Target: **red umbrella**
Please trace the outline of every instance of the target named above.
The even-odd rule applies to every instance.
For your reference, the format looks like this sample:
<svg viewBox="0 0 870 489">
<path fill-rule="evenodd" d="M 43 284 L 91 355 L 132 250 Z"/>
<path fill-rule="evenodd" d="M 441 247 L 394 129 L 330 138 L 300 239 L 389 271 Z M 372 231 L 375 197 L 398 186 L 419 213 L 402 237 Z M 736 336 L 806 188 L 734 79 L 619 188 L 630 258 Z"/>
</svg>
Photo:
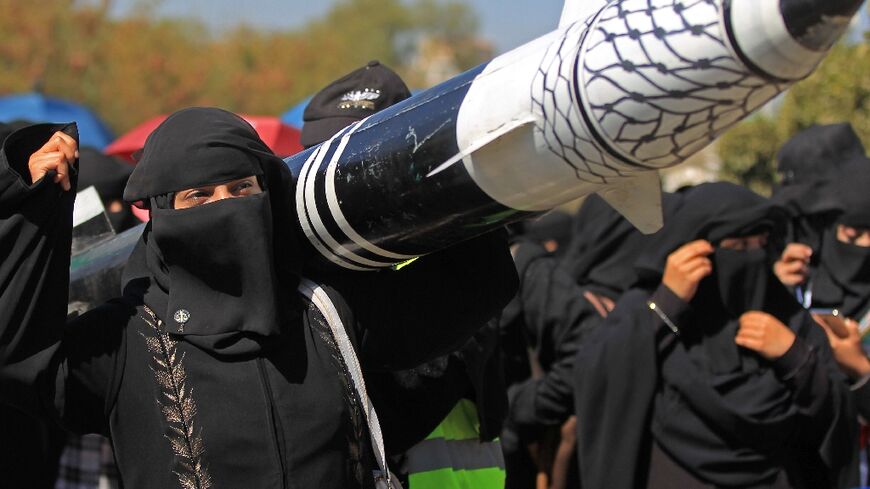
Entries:
<svg viewBox="0 0 870 489">
<path fill-rule="evenodd" d="M 258 133 L 260 137 L 278 156 L 285 157 L 296 153 L 304 149 L 300 143 L 300 134 L 299 130 L 283 123 L 277 117 L 240 115 L 251 124 Z M 153 118 L 141 124 L 118 138 L 104 149 L 105 154 L 121 157 L 133 163 L 132 154 L 142 148 L 148 136 L 156 127 L 166 119 L 167 115 L 161 115 Z"/>
</svg>

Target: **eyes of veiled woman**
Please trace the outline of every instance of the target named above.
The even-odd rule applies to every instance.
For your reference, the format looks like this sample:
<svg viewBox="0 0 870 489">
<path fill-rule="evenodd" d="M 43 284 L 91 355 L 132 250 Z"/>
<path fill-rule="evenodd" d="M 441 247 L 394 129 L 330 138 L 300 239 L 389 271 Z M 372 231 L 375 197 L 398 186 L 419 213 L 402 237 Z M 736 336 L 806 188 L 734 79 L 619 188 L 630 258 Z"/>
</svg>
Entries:
<svg viewBox="0 0 870 489">
<path fill-rule="evenodd" d="M 870 247 L 870 228 L 866 227 L 862 227 L 848 226 L 840 223 L 837 227 L 837 239 L 842 242 L 862 247 Z"/>
<path fill-rule="evenodd" d="M 249 176 L 244 178 L 216 185 L 207 185 L 183 190 L 176 193 L 174 200 L 174 209 L 184 209 L 215 202 L 228 198 L 236 198 L 259 194 L 262 190 L 255 176 Z"/>
<path fill-rule="evenodd" d="M 727 238 L 723 239 L 719 244 L 720 248 L 728 249 L 736 251 L 748 251 L 766 248 L 768 242 L 769 234 L 768 232 L 743 237 Z"/>
</svg>

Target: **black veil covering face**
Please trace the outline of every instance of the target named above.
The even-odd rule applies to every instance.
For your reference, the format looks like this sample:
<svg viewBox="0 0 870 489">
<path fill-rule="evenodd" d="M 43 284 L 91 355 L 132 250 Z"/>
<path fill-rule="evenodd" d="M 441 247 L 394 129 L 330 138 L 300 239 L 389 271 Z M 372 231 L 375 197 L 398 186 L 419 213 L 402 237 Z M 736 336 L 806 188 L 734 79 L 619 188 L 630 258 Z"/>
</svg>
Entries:
<svg viewBox="0 0 870 489">
<path fill-rule="evenodd" d="M 637 260 L 636 265 L 640 285 L 652 289 L 660 282 L 668 255 L 686 243 L 703 238 L 716 246 L 725 238 L 745 236 L 767 231 L 769 235 L 767 249 L 751 251 L 737 251 L 719 248 L 709 257 L 713 262 L 713 273 L 701 282 L 693 304 L 704 310 L 708 308 L 727 313 L 733 319 L 748 310 L 761 308 L 769 279 L 772 275 L 772 263 L 781 244 L 787 217 L 785 211 L 770 201 L 741 186 L 722 182 L 700 185 L 685 192 L 682 204 Z M 750 287 L 752 283 L 759 287 Z"/>
<path fill-rule="evenodd" d="M 218 356 L 258 352 L 266 340 L 279 334 L 281 324 L 294 313 L 295 290 L 302 261 L 302 248 L 295 236 L 295 222 L 289 193 L 291 176 L 281 159 L 275 156 L 246 121 L 231 113 L 216 108 L 189 108 L 172 114 L 147 138 L 140 161 L 129 179 L 124 195 L 126 202 L 139 202 L 151 208 L 151 219 L 126 267 L 122 281 L 125 295 L 140 297 L 164 322 L 170 333 L 184 336 L 187 341 Z M 254 175 L 261 182 L 263 193 L 241 198 L 231 198 L 186 209 L 172 209 L 173 193 L 189 188 L 222 183 Z"/>
<path fill-rule="evenodd" d="M 823 229 L 829 225 L 831 214 L 838 208 L 836 194 L 837 180 L 844 177 L 840 166 L 845 162 L 864 155 L 864 146 L 849 123 L 814 125 L 798 133 L 783 145 L 777 155 L 777 170 L 782 181 L 773 190 L 772 200 L 787 209 L 791 215 L 793 225 L 791 241 L 805 243 L 817 251 L 822 244 Z"/>
<path fill-rule="evenodd" d="M 865 312 L 870 301 L 870 248 L 839 241 L 836 236 L 838 224 L 858 228 L 870 228 L 870 159 L 862 155 L 851 159 L 841 166 L 842 177 L 837 181 L 836 194 L 840 211 L 833 223 L 825 232 L 820 262 L 812 280 L 812 298 L 814 307 L 826 307 L 839 308 L 845 315 L 859 319 Z"/>
</svg>

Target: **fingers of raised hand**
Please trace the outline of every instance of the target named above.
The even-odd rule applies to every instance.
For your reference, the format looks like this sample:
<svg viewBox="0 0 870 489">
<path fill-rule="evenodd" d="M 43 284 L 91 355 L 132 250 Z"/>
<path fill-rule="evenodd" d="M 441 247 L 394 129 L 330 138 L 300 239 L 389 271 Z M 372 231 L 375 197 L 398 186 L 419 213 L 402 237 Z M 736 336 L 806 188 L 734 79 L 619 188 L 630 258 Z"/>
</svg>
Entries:
<svg viewBox="0 0 870 489">
<path fill-rule="evenodd" d="M 812 255 L 812 249 L 807 245 L 799 243 L 789 243 L 783 252 L 782 257 L 783 261 L 798 261 L 808 263 Z"/>
<path fill-rule="evenodd" d="M 69 174 L 70 166 L 78 156 L 77 144 L 73 138 L 62 132 L 56 132 L 42 147 L 30 156 L 28 166 L 31 176 L 31 180 L 35 182 L 44 177 L 47 172 L 56 171 L 53 182 L 61 184 L 65 191 L 71 188 Z"/>
<path fill-rule="evenodd" d="M 712 253 L 714 249 L 708 241 L 704 240 L 695 240 L 684 245 L 671 254 L 671 257 L 677 262 L 687 261 L 699 256 L 706 256 Z"/>
</svg>

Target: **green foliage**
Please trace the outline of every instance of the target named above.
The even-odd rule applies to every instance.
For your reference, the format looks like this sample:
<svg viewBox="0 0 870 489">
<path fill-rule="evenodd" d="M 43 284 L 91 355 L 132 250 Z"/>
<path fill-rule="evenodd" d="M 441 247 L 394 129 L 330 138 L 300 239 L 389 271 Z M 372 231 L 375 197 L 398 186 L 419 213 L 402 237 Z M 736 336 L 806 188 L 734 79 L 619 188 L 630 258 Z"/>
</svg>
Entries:
<svg viewBox="0 0 870 489">
<path fill-rule="evenodd" d="M 720 139 L 717 146 L 722 162 L 719 175 L 720 179 L 744 185 L 759 193 L 768 194 L 774 182 L 775 168 L 774 159 L 780 143 L 776 136 L 776 121 L 762 115 L 758 115 L 745 121 L 729 131 Z"/>
<path fill-rule="evenodd" d="M 777 150 L 794 134 L 814 124 L 827 124 L 846 121 L 851 123 L 866 146 L 870 147 L 870 41 L 852 45 L 838 44 L 813 75 L 793 86 L 785 95 L 777 112 L 771 116 L 759 115 L 745 121 L 733 128 L 720 139 L 717 147 L 721 161 L 720 178 L 744 184 L 762 193 L 767 193 L 775 179 L 775 158 Z"/>
<path fill-rule="evenodd" d="M 454 0 L 416 0 L 415 4 L 396 0 L 340 0 L 325 16 L 294 32 L 261 32 L 244 26 L 219 35 L 210 34 L 203 24 L 191 19 L 159 19 L 154 15 L 156 0 L 140 0 L 131 16 L 119 20 L 108 15 L 110 1 L 45 0 L 38 2 L 0 0 L 3 15 L 0 19 L 0 93 L 26 92 L 37 86 L 46 93 L 89 105 L 119 134 L 154 116 L 192 105 L 215 105 L 242 113 L 275 115 L 339 77 L 375 58 L 395 69 L 408 80 L 422 79 L 409 55 L 421 38 L 436 39 L 451 47 L 454 64 L 463 70 L 484 60 L 490 54 L 487 50 L 463 48 L 467 45 L 477 46 L 477 21 L 470 9 Z"/>
</svg>

